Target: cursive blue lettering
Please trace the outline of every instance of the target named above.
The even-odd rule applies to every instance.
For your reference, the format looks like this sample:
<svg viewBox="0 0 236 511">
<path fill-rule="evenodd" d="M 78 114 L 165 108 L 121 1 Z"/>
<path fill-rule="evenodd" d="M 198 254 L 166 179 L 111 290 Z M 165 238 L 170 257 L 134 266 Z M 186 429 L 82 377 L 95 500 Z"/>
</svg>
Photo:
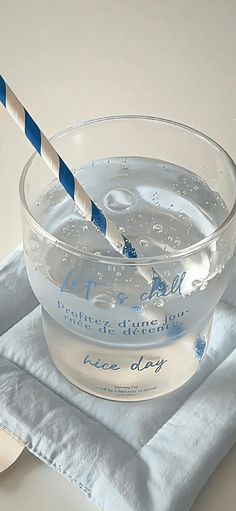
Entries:
<svg viewBox="0 0 236 511">
<path fill-rule="evenodd" d="M 78 280 L 71 280 L 72 277 L 76 275 L 76 271 L 75 270 L 71 270 L 67 275 L 64 280 L 61 286 L 60 291 L 63 292 L 71 292 L 71 287 L 76 287 L 78 284 Z"/>
<path fill-rule="evenodd" d="M 140 293 L 140 301 L 149 301 L 156 297 L 164 296 L 165 297 L 171 294 L 182 294 L 182 284 L 186 275 L 186 272 L 182 272 L 181 274 L 177 274 L 170 285 L 167 285 L 157 272 L 153 271 L 153 275 L 151 289 L 147 292 Z M 65 278 L 60 288 L 61 292 L 68 293 L 76 293 L 82 296 L 88 301 L 90 301 L 92 297 L 92 290 L 99 286 L 110 285 L 107 283 L 103 283 L 93 280 L 89 280 L 85 282 L 81 283 L 78 277 L 78 270 L 72 269 Z M 122 305 L 130 298 L 123 292 L 119 292 L 116 296 L 116 304 Z M 135 304 L 131 308 L 139 313 L 141 305 Z"/>
<path fill-rule="evenodd" d="M 76 292 L 82 295 L 84 294 L 85 299 L 90 302 L 91 296 L 91 292 L 93 288 L 100 286 L 104 286 L 104 284 L 100 282 L 93 280 L 89 280 L 81 284 L 78 278 L 78 273 L 79 272 L 74 269 L 72 269 L 67 275 L 64 280 L 61 286 L 60 291 L 66 293 L 74 293 L 76 289 Z"/>
<path fill-rule="evenodd" d="M 103 362 L 99 357 L 95 362 L 93 361 L 92 361 L 89 355 L 86 355 L 83 361 L 84 364 L 88 364 L 98 369 L 109 370 L 118 370 L 121 368 L 115 363 L 113 363 L 111 364 L 107 362 Z"/>
<path fill-rule="evenodd" d="M 158 274 L 154 274 L 151 288 L 150 292 L 145 292 L 140 295 L 140 300 L 143 301 L 149 300 L 149 301 L 155 297 L 166 296 L 170 295 L 171 294 L 175 294 L 178 292 L 181 296 L 181 287 L 184 279 L 186 275 L 186 272 L 182 272 L 182 274 L 179 274 L 175 276 L 173 280 L 171 285 L 169 286 L 166 285 L 159 276 Z"/>
<path fill-rule="evenodd" d="M 119 304 L 123 304 L 128 298 L 125 293 L 121 292 L 117 294 L 116 299 L 117 303 Z"/>
<path fill-rule="evenodd" d="M 162 359 L 161 359 L 156 362 L 150 360 L 146 362 L 144 360 L 144 356 L 141 356 L 138 361 L 137 363 L 133 363 L 131 366 L 131 370 L 135 370 L 142 371 L 146 369 L 153 368 L 155 368 L 155 373 L 157 373 L 161 370 L 163 366 L 167 361 L 168 360 Z M 141 365 L 144 364 L 143 366 Z"/>
</svg>

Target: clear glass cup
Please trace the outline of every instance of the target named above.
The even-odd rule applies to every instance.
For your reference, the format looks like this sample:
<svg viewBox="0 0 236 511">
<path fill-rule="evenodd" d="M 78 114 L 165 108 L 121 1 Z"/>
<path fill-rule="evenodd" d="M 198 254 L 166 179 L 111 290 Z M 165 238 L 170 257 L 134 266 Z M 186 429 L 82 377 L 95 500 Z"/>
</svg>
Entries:
<svg viewBox="0 0 236 511">
<path fill-rule="evenodd" d="M 33 155 L 24 168 L 20 183 L 24 251 L 27 270 L 31 286 L 41 305 L 45 337 L 53 362 L 66 378 L 81 389 L 105 399 L 132 401 L 152 398 L 172 391 L 185 383 L 198 369 L 206 353 L 210 335 L 213 310 L 225 291 L 230 275 L 231 261 L 235 246 L 235 211 L 236 181 L 235 164 L 225 150 L 208 137 L 193 129 L 168 120 L 141 116 L 120 116 L 84 122 L 53 137 L 53 144 L 92 197 L 101 208 L 128 237 L 135 246 L 139 256 L 137 260 L 128 260 L 113 252 L 107 242 L 81 217 L 74 204 L 37 154 Z M 148 283 L 142 273 L 144 267 L 151 269 L 153 273 L 152 284 Z"/>
</svg>

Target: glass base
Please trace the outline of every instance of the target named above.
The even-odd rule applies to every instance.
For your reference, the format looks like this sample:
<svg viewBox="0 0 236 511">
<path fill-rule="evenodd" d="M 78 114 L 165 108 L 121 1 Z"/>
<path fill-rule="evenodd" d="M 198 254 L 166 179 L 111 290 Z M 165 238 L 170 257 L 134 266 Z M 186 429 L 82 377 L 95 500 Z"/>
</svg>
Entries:
<svg viewBox="0 0 236 511">
<path fill-rule="evenodd" d="M 162 344 L 128 348 L 113 346 L 107 343 L 95 342 L 77 335 L 73 332 L 64 328 L 51 317 L 43 308 L 42 311 L 43 325 L 46 340 L 51 357 L 58 370 L 73 384 L 82 390 L 101 398 L 120 401 L 137 401 L 151 399 L 173 391 L 188 381 L 199 368 L 200 363 L 205 355 L 211 329 L 211 318 L 207 318 L 199 329 L 194 329 L 175 339 L 168 339 Z"/>
</svg>

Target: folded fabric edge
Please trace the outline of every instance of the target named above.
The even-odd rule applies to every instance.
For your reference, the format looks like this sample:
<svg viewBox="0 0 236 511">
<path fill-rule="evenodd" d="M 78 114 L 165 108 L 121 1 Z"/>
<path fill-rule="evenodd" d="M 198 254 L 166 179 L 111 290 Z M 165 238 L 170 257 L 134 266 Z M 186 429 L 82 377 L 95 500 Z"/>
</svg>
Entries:
<svg viewBox="0 0 236 511">
<path fill-rule="evenodd" d="M 0 420 L 0 429 L 16 439 L 19 443 L 21 445 L 25 448 L 49 467 L 64 477 L 73 484 L 86 494 L 86 497 L 91 501 L 92 501 L 99 511 L 103 511 L 103 510 L 99 503 L 91 494 L 90 490 L 81 482 L 76 479 L 72 478 L 66 471 L 62 469 L 62 467 L 54 463 L 39 451 L 34 448 L 26 443 L 23 443 L 21 439 L 14 433 L 4 424 L 3 425 Z"/>
<path fill-rule="evenodd" d="M 4 260 L 0 264 L 0 298 L 1 302 L 0 317 L 0 334 L 4 333 L 38 305 L 38 301 L 32 290 L 27 276 L 22 247 L 20 246 Z"/>
<path fill-rule="evenodd" d="M 20 256 L 23 252 L 23 246 L 21 242 L 13 251 L 12 251 L 5 257 L 4 258 L 0 260 L 0 272 L 1 272 L 3 268 L 4 268 L 10 264 Z"/>
<path fill-rule="evenodd" d="M 201 488 L 217 465 L 232 446 L 236 439 L 235 422 L 235 405 L 236 398 L 235 394 L 236 376 L 235 366 L 236 362 L 236 350 L 231 354 L 205 381 L 197 390 L 193 392 L 186 402 L 137 454 L 132 451 L 130 456 L 125 455 L 123 462 L 119 467 L 120 474 L 115 474 L 114 481 L 107 481 L 107 474 L 101 474 L 100 481 L 100 490 L 96 480 L 94 484 L 97 489 L 96 494 L 101 493 L 101 479 L 104 485 L 108 483 L 113 492 L 106 499 L 107 504 L 115 506 L 120 497 L 123 501 L 123 496 L 117 494 L 116 480 L 122 481 L 122 486 L 128 473 L 135 471 L 140 461 L 146 465 L 141 467 L 142 484 L 150 490 L 145 492 L 147 501 L 149 494 L 164 502 L 166 497 L 162 493 L 164 487 L 166 491 L 166 480 L 165 476 L 170 465 L 168 477 L 171 481 L 169 485 L 169 505 L 160 509 L 171 511 L 173 507 L 172 498 L 181 500 L 181 507 L 174 509 L 187 510 Z M 93 495 L 89 481 L 72 477 L 68 471 L 40 450 L 10 428 L 9 430 L 34 454 L 63 475 L 86 493 L 89 492 Z M 189 475 L 195 479 L 196 487 L 194 494 L 188 495 L 192 484 L 194 480 L 186 478 L 186 459 L 183 463 L 183 453 L 186 449 L 195 454 L 195 461 L 188 470 Z M 105 430 L 106 440 L 106 445 L 117 440 L 116 436 Z M 213 456 L 209 452 L 209 445 L 206 450 L 207 435 L 202 435 L 207 427 L 210 433 L 211 449 Z M 88 421 L 94 422 L 75 409 L 79 418 L 86 422 L 86 435 L 88 432 Z M 178 434 L 179 451 L 176 453 L 170 438 L 176 439 Z M 102 507 L 101 501 L 91 497 L 92 501 L 101 509 L 108 510 L 110 507 Z M 216 414 L 212 423 L 212 402 L 220 413 L 220 417 Z M 101 429 L 106 429 L 95 421 L 97 431 L 91 431 L 93 437 Z M 108 457 L 116 456 L 116 447 L 113 451 L 113 444 Z M 118 438 L 118 449 L 124 448 L 124 444 Z M 235 370 L 235 378 L 228 381 L 231 372 Z M 56 396 L 57 400 L 62 401 L 64 407 L 70 408 L 60 397 Z M 122 509 L 127 510 L 135 508 L 124 504 Z M 136 509 L 154 509 L 150 504 L 150 507 L 136 507 Z M 177 466 L 179 473 L 177 480 L 174 472 Z M 225 418 L 232 418 L 229 427 Z M 1 427 L 8 429 L 8 425 L 4 422 Z M 209 390 L 213 395 L 209 401 Z M 52 391 L 46 389 L 48 393 L 54 395 Z M 201 445 L 201 436 L 205 438 Z M 38 388 L 40 383 L 35 380 Z M 175 494 L 179 490 L 179 497 Z M 13 367 L 15 365 L 7 361 Z M 224 411 L 222 421 L 220 419 Z M 24 372 L 17 368 L 20 373 Z M 196 418 L 198 426 L 196 429 Z M 140 479 L 140 472 L 137 478 Z"/>
<path fill-rule="evenodd" d="M 136 481 L 142 481 L 145 500 L 148 501 L 148 495 L 145 490 L 146 484 L 146 463 L 141 460 L 136 460 L 136 451 L 122 441 L 113 433 L 99 423 L 88 417 L 81 411 L 69 405 L 35 379 L 6 359 L 0 356 L 0 388 L 1 420 L 0 427 L 12 434 L 32 453 L 72 482 L 86 493 L 88 498 L 101 510 L 110 511 L 110 501 L 112 500 L 114 510 L 130 511 L 134 509 L 138 511 L 143 511 L 144 507 L 139 504 L 136 492 Z M 65 421 L 67 421 L 66 434 L 61 437 L 60 432 L 65 430 Z M 132 473 L 126 469 L 132 459 Z M 77 474 L 72 474 L 75 469 Z M 107 490 L 104 495 L 105 486 Z M 73 447 L 77 445 L 77 450 Z"/>
<path fill-rule="evenodd" d="M 150 471 L 150 485 L 158 494 L 158 499 L 166 503 L 162 509 L 166 511 L 188 511 L 202 488 L 220 462 L 233 446 L 236 440 L 236 348 L 232 353 L 219 365 L 189 397 L 184 404 L 178 410 L 147 443 L 136 453 L 138 457 L 149 463 Z M 168 486 L 162 482 L 168 477 Z M 157 467 L 157 460 L 162 461 Z M 169 472 L 167 466 L 171 467 Z M 166 493 L 168 487 L 168 496 Z"/>
<path fill-rule="evenodd" d="M 23 369 L 15 363 L 4 356 L 0 355 L 0 369 L 1 367 L 1 362 L 8 364 L 10 368 L 13 367 L 15 371 L 19 371 L 19 374 L 24 374 L 27 379 L 32 379 L 32 381 L 36 383 L 42 390 L 44 392 L 48 393 L 56 399 L 63 403 L 64 406 L 72 410 L 76 413 L 80 414 L 86 419 L 92 423 L 96 424 L 99 427 L 105 430 L 107 434 L 117 439 L 117 442 L 120 442 L 120 444 L 124 445 L 132 451 L 132 453 L 136 455 L 135 449 L 127 444 L 123 441 L 114 433 L 101 424 L 96 420 L 88 415 L 83 411 L 72 404 L 64 400 L 61 396 L 56 393 L 50 388 L 36 378 L 30 373 Z M 1 376 L 2 376 L 0 371 L 0 385 L 1 383 Z M 0 398 L 1 396 L 1 385 L 0 387 Z"/>
</svg>

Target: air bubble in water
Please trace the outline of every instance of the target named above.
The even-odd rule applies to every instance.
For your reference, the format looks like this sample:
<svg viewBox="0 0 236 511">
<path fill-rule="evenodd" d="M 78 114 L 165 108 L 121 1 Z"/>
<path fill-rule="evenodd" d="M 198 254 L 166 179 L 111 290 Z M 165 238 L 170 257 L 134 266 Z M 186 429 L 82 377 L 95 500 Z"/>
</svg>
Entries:
<svg viewBox="0 0 236 511">
<path fill-rule="evenodd" d="M 104 203 L 107 208 L 108 209 L 115 212 L 120 212 L 129 209 L 135 202 L 135 198 L 132 193 L 125 189 L 118 189 L 118 188 L 112 190 L 108 192 L 104 198 Z"/>
<path fill-rule="evenodd" d="M 180 246 L 181 242 L 177 237 L 174 241 L 174 245 L 176 246 Z"/>
<path fill-rule="evenodd" d="M 207 281 L 203 281 L 201 284 L 200 288 L 199 286 L 200 291 L 204 291 L 206 288 L 208 284 L 208 282 Z"/>
<path fill-rule="evenodd" d="M 198 289 L 202 291 L 205 289 L 206 289 L 208 283 L 207 282 L 207 281 L 194 280 L 192 283 L 192 285 L 193 289 L 198 290 Z"/>
<path fill-rule="evenodd" d="M 153 227 L 153 231 L 157 231 L 155 232 L 162 233 L 163 231 L 163 226 L 160 224 L 154 224 Z"/>
<path fill-rule="evenodd" d="M 186 191 L 184 190 L 182 190 L 181 193 L 182 195 L 186 195 Z"/>
<path fill-rule="evenodd" d="M 119 226 L 118 230 L 123 233 L 125 232 L 125 228 L 123 226 Z"/>
<path fill-rule="evenodd" d="M 199 280 L 194 280 L 192 283 L 193 288 L 195 289 L 199 289 L 200 291 L 204 291 L 206 288 L 208 283 L 206 279 L 205 281 Z"/>
<path fill-rule="evenodd" d="M 69 258 L 69 253 L 67 252 L 65 252 L 62 260 L 63 262 L 67 262 Z"/>
<path fill-rule="evenodd" d="M 120 277 L 122 274 L 121 272 L 116 272 L 116 276 Z"/>
<path fill-rule="evenodd" d="M 44 268 L 43 267 L 43 263 L 41 261 L 37 261 L 34 263 L 34 267 L 36 270 Z"/>
<path fill-rule="evenodd" d="M 88 226 L 86 225 L 84 225 L 82 229 L 84 231 L 88 230 Z"/>
<path fill-rule="evenodd" d="M 101 294 L 96 296 L 91 300 L 91 301 L 94 306 L 97 307 L 101 309 L 109 309 L 114 308 L 116 304 L 116 300 L 112 297 L 109 296 L 105 294 Z"/>
<path fill-rule="evenodd" d="M 146 239 L 140 239 L 139 242 L 140 245 L 144 247 L 147 247 L 149 245 L 149 241 Z"/>
<path fill-rule="evenodd" d="M 160 308 L 164 306 L 165 303 L 163 299 L 161 298 L 157 300 L 155 304 L 156 306 Z"/>
<path fill-rule="evenodd" d="M 38 242 L 37 241 L 32 239 L 32 240 L 29 241 L 29 244 L 32 251 L 36 251 L 38 250 L 40 246 Z"/>
<path fill-rule="evenodd" d="M 97 251 L 96 251 L 95 250 L 94 255 L 99 255 L 97 256 L 101 255 L 101 252 Z"/>
<path fill-rule="evenodd" d="M 123 162 L 121 169 L 123 170 L 127 170 L 128 168 L 127 162 L 127 158 L 125 158 L 124 157 Z M 123 176 L 125 176 L 128 174 L 124 173 L 123 172 Z"/>
</svg>

